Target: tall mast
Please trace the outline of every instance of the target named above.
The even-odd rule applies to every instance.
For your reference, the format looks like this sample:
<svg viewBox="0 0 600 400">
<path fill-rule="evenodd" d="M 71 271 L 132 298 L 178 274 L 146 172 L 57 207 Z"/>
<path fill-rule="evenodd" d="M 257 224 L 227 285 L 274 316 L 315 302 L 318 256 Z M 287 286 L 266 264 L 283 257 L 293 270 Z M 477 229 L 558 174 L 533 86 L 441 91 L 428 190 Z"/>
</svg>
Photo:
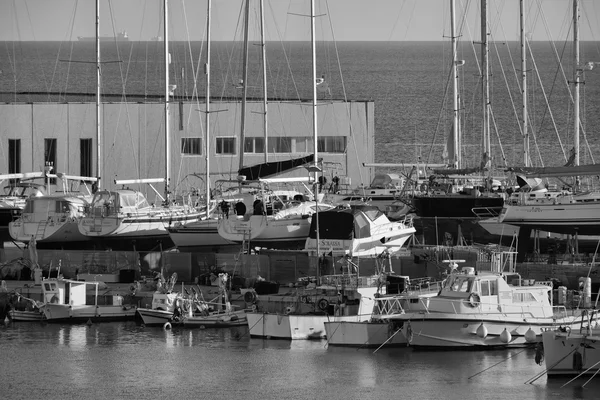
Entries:
<svg viewBox="0 0 600 400">
<path fill-rule="evenodd" d="M 573 28 L 574 50 L 574 126 L 574 146 L 575 156 L 574 165 L 576 166 L 580 165 L 580 154 L 579 150 L 580 142 L 579 134 L 580 114 L 580 62 L 579 35 L 579 0 L 573 0 Z"/>
<path fill-rule="evenodd" d="M 170 62 L 168 30 L 168 0 L 163 0 L 164 4 L 164 10 L 163 14 L 164 20 L 164 52 L 165 74 L 165 98 L 164 109 L 165 131 L 165 201 L 167 205 L 170 201 L 170 172 L 171 168 L 170 164 L 171 160 L 170 147 L 169 107 L 170 98 L 169 77 L 169 66 Z"/>
<path fill-rule="evenodd" d="M 245 20 L 244 31 L 244 41 L 243 64 L 242 98 L 241 111 L 241 129 L 239 151 L 240 151 L 239 160 L 239 169 L 242 169 L 244 165 L 244 149 L 246 121 L 246 102 L 248 85 L 247 84 L 248 66 L 249 26 L 249 18 L 250 0 L 246 0 Z"/>
<path fill-rule="evenodd" d="M 210 37 L 211 29 L 211 0 L 207 0 L 207 54 L 205 68 L 206 84 L 205 93 L 206 112 L 205 119 L 205 149 L 206 171 L 205 182 L 206 191 L 205 195 L 206 201 L 206 216 L 208 217 L 211 196 L 210 193 L 210 134 L 209 136 L 210 128 L 210 78 L 211 44 L 211 35 Z"/>
<path fill-rule="evenodd" d="M 525 168 L 530 166 L 529 157 L 529 142 L 528 121 L 527 98 L 527 81 L 526 48 L 527 46 L 525 34 L 525 5 L 524 7 L 525 0 L 520 0 L 520 34 L 521 56 L 521 74 L 522 96 L 522 103 L 523 147 L 523 159 Z"/>
<path fill-rule="evenodd" d="M 488 160 L 491 156 L 490 130 L 489 109 L 490 105 L 489 96 L 489 59 L 488 36 L 487 11 L 487 0 L 481 0 L 481 28 L 482 50 L 482 86 L 483 120 L 483 153 L 488 155 Z"/>
<path fill-rule="evenodd" d="M 462 166 L 461 158 L 460 133 L 459 110 L 458 91 L 457 45 L 457 41 L 455 19 L 456 18 L 455 11 L 455 0 L 451 0 L 450 10 L 451 16 L 451 32 L 452 54 L 452 66 L 453 88 L 453 136 L 454 168 L 461 168 Z"/>
<path fill-rule="evenodd" d="M 98 179 L 96 182 L 98 188 L 101 188 L 101 176 L 103 175 L 102 150 L 101 119 L 100 111 L 101 111 L 100 103 L 101 91 L 101 69 L 100 46 L 100 22 L 99 24 L 100 16 L 100 0 L 96 0 L 96 79 L 97 83 L 96 92 L 96 141 L 97 145 L 96 166 L 96 176 Z"/>
<path fill-rule="evenodd" d="M 320 243 L 318 203 L 318 173 L 320 169 L 318 165 L 318 136 L 317 129 L 318 125 L 317 116 L 317 78 L 316 69 L 315 20 L 315 5 L 314 0 L 311 0 L 311 38 L 312 60 L 312 87 L 313 129 L 314 159 L 315 202 L 316 202 L 315 216 L 316 232 L 316 247 L 318 260 L 320 264 Z"/>
<path fill-rule="evenodd" d="M 264 159 L 265 163 L 268 162 L 268 153 L 267 149 L 268 137 L 268 129 L 267 106 L 267 83 L 266 60 L 266 45 L 265 40 L 264 7 L 264 1 L 260 0 L 261 31 L 262 60 L 263 66 L 263 102 L 264 114 L 263 118 L 264 134 Z"/>
</svg>

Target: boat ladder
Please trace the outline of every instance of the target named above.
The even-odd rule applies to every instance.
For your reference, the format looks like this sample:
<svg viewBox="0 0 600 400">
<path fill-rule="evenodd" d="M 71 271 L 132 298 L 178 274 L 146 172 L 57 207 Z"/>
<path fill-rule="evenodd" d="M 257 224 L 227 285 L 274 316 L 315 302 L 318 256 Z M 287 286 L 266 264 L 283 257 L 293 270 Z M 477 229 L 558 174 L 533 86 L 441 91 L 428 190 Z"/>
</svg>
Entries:
<svg viewBox="0 0 600 400">
<path fill-rule="evenodd" d="M 251 229 L 247 229 L 243 231 L 242 250 L 242 254 L 250 254 L 250 235 Z"/>
<path fill-rule="evenodd" d="M 47 221 L 42 221 L 38 223 L 38 224 L 35 236 L 36 239 L 41 239 L 44 237 L 46 228 L 47 226 Z"/>
</svg>

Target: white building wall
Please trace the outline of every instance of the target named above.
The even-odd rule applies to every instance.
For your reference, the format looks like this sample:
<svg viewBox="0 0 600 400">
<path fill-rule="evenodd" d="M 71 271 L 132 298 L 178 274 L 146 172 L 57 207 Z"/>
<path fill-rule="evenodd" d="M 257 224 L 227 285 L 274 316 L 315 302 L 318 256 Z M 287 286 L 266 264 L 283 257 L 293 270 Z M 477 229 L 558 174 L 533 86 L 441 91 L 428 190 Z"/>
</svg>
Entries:
<svg viewBox="0 0 600 400">
<path fill-rule="evenodd" d="M 32 104 L 0 104 L 0 173 L 8 173 L 8 139 L 21 139 L 21 172 L 40 171 L 44 163 L 44 138 L 57 138 L 57 171 L 80 176 L 80 138 L 91 138 L 96 146 L 96 103 L 37 103 Z M 101 117 L 103 166 L 101 187 L 114 188 L 114 179 L 155 178 L 165 176 L 164 107 L 161 103 L 103 103 Z M 373 102 L 328 102 L 318 106 L 318 136 L 347 136 L 347 150 L 346 154 L 324 153 L 318 155 L 325 161 L 325 176 L 350 176 L 353 186 L 370 183 L 373 174 L 370 169 L 362 167 L 362 163 L 374 162 L 374 141 Z M 206 161 L 203 142 L 201 156 L 180 155 L 181 137 L 205 137 L 205 103 L 175 103 L 170 104 L 171 150 L 171 188 L 185 190 L 191 186 L 204 190 L 203 180 L 189 176 L 193 173 L 204 177 Z M 213 184 L 217 179 L 235 179 L 239 168 L 240 102 L 213 102 L 211 103 L 210 126 L 210 171 Z M 312 108 L 310 103 L 270 101 L 268 107 L 268 136 L 312 137 Z M 262 102 L 249 102 L 247 106 L 246 137 L 264 137 L 263 128 Z M 216 137 L 237 137 L 236 155 L 215 155 Z M 278 161 L 312 154 L 312 147 L 310 152 L 268 154 L 269 161 Z M 246 166 L 264 162 L 264 154 L 246 154 L 243 159 Z M 292 176 L 304 176 L 308 173 L 303 169 L 287 175 Z M 91 168 L 96 171 L 95 159 Z M 158 191 L 164 190 L 159 184 Z"/>
</svg>

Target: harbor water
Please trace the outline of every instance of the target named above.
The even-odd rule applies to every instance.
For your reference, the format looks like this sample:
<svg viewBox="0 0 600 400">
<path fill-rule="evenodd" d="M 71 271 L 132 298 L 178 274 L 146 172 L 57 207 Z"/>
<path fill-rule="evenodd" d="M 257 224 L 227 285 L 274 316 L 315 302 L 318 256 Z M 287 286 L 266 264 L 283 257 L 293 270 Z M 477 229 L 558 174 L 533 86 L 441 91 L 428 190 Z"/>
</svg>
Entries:
<svg viewBox="0 0 600 400">
<path fill-rule="evenodd" d="M 247 327 L 224 329 L 170 329 L 145 327 L 135 322 L 68 325 L 59 324 L 6 322 L 0 326 L 0 391 L 2 399 L 158 399 L 173 398 L 234 399 L 365 399 L 388 398 L 423 399 L 597 399 L 600 388 L 600 378 L 581 378 L 569 383 L 570 378 L 546 378 L 543 366 L 535 364 L 535 349 L 518 349 L 483 351 L 416 351 L 409 347 L 389 348 L 349 348 L 328 346 L 326 341 L 299 341 L 255 339 L 249 337 Z"/>
</svg>

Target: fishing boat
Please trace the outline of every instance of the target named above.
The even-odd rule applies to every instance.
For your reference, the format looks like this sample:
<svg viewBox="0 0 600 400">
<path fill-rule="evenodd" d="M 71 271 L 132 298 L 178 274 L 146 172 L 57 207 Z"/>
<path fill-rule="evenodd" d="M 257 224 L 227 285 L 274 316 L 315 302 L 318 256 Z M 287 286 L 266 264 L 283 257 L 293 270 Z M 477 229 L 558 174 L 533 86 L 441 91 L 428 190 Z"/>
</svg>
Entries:
<svg viewBox="0 0 600 400">
<path fill-rule="evenodd" d="M 348 206 L 339 206 L 328 211 L 319 212 L 318 219 L 314 218 L 311 222 L 310 232 L 305 244 L 305 249 L 311 254 L 316 254 L 318 249 L 336 255 L 348 255 L 353 257 L 376 256 L 386 251 L 393 253 L 398 252 L 416 231 L 412 223 L 412 219 L 408 217 L 400 221 L 391 221 L 377 207 L 368 205 L 352 205 Z"/>
<path fill-rule="evenodd" d="M 47 322 L 70 322 L 74 323 L 91 321 L 96 322 L 112 321 L 133 320 L 136 313 L 136 304 L 125 304 L 123 295 L 115 294 L 111 296 L 100 295 L 101 286 L 102 282 L 94 281 L 83 281 L 60 278 L 46 278 L 41 282 L 43 301 L 42 311 Z"/>
<path fill-rule="evenodd" d="M 27 297 L 18 292 L 16 292 L 14 296 L 9 300 L 10 308 L 8 315 L 12 321 L 23 322 L 37 322 L 42 321 L 46 318 L 42 311 L 43 303 Z"/>
<path fill-rule="evenodd" d="M 416 312 L 405 312 L 389 317 L 398 329 L 402 329 L 410 345 L 417 347 L 498 348 L 530 346 L 541 341 L 543 331 L 556 328 L 560 326 L 573 329 L 588 324 L 586 309 L 564 305 L 553 305 L 552 300 L 553 283 L 549 281 L 539 281 L 523 280 L 514 270 L 514 252 L 501 252 L 493 255 L 494 267 L 489 271 L 476 271 L 472 268 L 455 269 L 446 280 L 439 294 L 431 298 L 425 310 Z"/>
<path fill-rule="evenodd" d="M 387 316 L 403 312 L 425 310 L 429 299 L 437 294 L 443 282 L 432 282 L 430 278 L 421 278 L 411 279 L 407 276 L 387 276 L 387 282 L 386 295 L 378 295 L 371 318 L 366 321 L 341 321 L 331 320 L 324 323 L 328 346 L 369 347 L 407 345 L 407 340 L 401 330 L 396 329 L 395 325 L 388 320 Z"/>
</svg>

